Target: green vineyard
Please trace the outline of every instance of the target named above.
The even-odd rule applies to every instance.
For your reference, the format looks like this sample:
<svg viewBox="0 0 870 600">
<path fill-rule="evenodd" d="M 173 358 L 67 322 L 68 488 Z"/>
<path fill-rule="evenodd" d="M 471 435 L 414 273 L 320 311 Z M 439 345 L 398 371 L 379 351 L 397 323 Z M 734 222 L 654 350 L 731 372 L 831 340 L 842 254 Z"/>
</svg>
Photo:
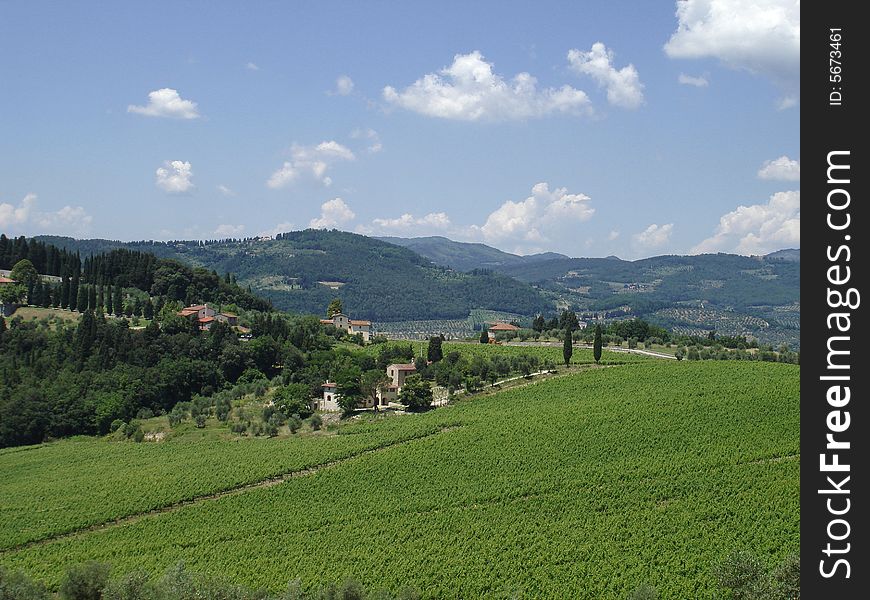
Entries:
<svg viewBox="0 0 870 600">
<path fill-rule="evenodd" d="M 625 598 L 642 583 L 656 587 L 662 598 L 715 598 L 712 566 L 734 549 L 747 549 L 772 560 L 799 551 L 799 369 L 795 365 L 731 362 L 640 361 L 589 370 L 467 400 L 423 414 L 343 426 L 336 434 L 298 439 L 175 441 L 139 445 L 92 439 L 1 452 L 0 563 L 55 585 L 66 566 L 92 559 L 112 563 L 119 573 L 142 569 L 157 573 L 182 560 L 195 571 L 223 575 L 240 583 L 280 590 L 290 580 L 300 578 L 304 587 L 353 576 L 365 585 L 397 590 L 410 584 L 426 598 L 520 597 L 525 598 Z M 215 498 L 204 495 L 306 467 L 316 468 L 279 484 Z M 115 524 L 108 522 L 122 515 L 134 515 L 188 498 L 191 503 Z"/>
</svg>

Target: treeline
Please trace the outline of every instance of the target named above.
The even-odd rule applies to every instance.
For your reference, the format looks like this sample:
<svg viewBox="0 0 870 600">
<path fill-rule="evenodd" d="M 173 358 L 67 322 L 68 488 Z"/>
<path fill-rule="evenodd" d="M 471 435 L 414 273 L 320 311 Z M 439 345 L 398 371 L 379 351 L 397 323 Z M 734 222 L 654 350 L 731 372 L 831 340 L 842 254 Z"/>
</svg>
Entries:
<svg viewBox="0 0 870 600">
<path fill-rule="evenodd" d="M 303 384 L 311 395 L 347 358 L 332 349 L 334 338 L 328 336 L 316 316 L 293 318 L 271 314 L 256 319 L 258 336 L 243 343 L 228 325 L 216 321 L 208 332 L 200 332 L 196 324 L 175 314 L 175 307 L 165 310 L 162 322 L 153 321 L 143 330 L 131 330 L 127 319 L 106 319 L 102 313 L 86 310 L 76 325 L 58 319 L 26 322 L 16 317 L 7 322 L 0 316 L 0 446 L 31 444 L 75 434 L 102 434 L 108 432 L 113 421 L 131 421 L 144 408 L 154 414 L 168 413 L 180 402 L 190 402 L 195 395 L 209 397 L 242 381 L 282 377 L 283 381 Z"/>
<path fill-rule="evenodd" d="M 124 314 L 111 299 L 116 299 L 119 289 L 132 288 L 140 290 L 152 297 L 162 297 L 164 301 L 178 301 L 187 305 L 207 302 L 222 304 L 233 304 L 243 309 L 263 311 L 271 310 L 271 303 L 240 287 L 231 272 L 220 278 L 216 271 L 199 267 L 191 268 L 175 260 L 155 257 L 152 253 L 123 249 L 116 249 L 89 256 L 82 260 L 78 254 L 38 240 L 28 240 L 22 236 L 12 240 L 0 234 L 0 268 L 12 269 L 23 260 L 32 263 L 34 275 L 25 282 L 27 303 L 42 306 L 60 307 L 75 310 L 103 308 L 107 313 Z M 79 299 L 80 287 L 93 296 L 82 303 Z M 35 273 L 62 278 L 53 282 L 35 277 Z"/>
<path fill-rule="evenodd" d="M 111 565 L 93 561 L 71 566 L 63 576 L 56 594 L 51 592 L 45 585 L 32 579 L 22 572 L 8 570 L 0 565 L 0 599 L 5 600 L 50 600 L 56 597 L 62 600 L 179 600 L 188 599 L 211 600 L 364 600 L 368 598 L 382 600 L 418 600 L 421 594 L 411 588 L 403 589 L 396 595 L 384 590 L 370 590 L 352 578 L 340 584 L 328 583 L 305 590 L 300 580 L 291 580 L 283 593 L 273 593 L 263 589 L 252 589 L 221 578 L 196 573 L 186 568 L 182 561 L 157 578 L 142 570 L 114 576 Z"/>
</svg>

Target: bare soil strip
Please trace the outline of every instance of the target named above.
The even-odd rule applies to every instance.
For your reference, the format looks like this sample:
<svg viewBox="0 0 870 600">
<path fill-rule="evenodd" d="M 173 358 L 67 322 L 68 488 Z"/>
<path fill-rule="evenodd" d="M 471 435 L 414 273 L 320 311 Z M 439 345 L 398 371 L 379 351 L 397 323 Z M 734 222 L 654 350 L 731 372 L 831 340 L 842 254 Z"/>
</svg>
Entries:
<svg viewBox="0 0 870 600">
<path fill-rule="evenodd" d="M 311 475 L 323 470 L 338 466 L 352 460 L 412 442 L 432 437 L 461 428 L 462 424 L 443 427 L 434 432 L 401 440 L 356 453 L 349 456 L 302 469 L 292 470 L 276 476 L 209 494 L 198 496 L 146 511 L 87 526 L 2 549 L 0 555 L 94 532 L 134 523 L 142 519 L 176 511 L 193 505 L 241 494 L 258 489 L 271 487 L 299 477 Z"/>
</svg>

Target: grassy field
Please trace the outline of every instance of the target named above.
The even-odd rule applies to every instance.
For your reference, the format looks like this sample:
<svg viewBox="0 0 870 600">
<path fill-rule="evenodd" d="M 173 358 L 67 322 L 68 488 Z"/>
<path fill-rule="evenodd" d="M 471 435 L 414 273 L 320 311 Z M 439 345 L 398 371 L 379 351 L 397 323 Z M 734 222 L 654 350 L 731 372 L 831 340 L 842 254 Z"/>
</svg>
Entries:
<svg viewBox="0 0 870 600">
<path fill-rule="evenodd" d="M 113 443 L 103 440 L 78 440 L 1 452 L 0 529 L 7 550 L 0 552 L 0 564 L 23 569 L 55 586 L 65 566 L 90 559 L 112 562 L 119 573 L 139 568 L 158 572 L 183 559 L 192 570 L 221 574 L 243 583 L 277 589 L 298 577 L 306 587 L 351 576 L 372 587 L 417 587 L 426 598 L 490 597 L 622 599 L 643 582 L 657 587 L 662 598 L 715 598 L 711 567 L 733 549 L 747 549 L 774 560 L 799 550 L 799 368 L 771 363 L 661 361 L 652 359 L 550 379 L 495 394 L 475 397 L 423 414 L 352 425 L 340 435 L 286 440 L 197 441 L 186 438 L 153 444 Z M 341 457 L 346 460 L 280 484 L 198 502 L 117 525 L 9 550 L 22 537 L 16 531 L 34 522 L 30 540 L 86 525 L 112 514 L 133 514 L 155 504 L 192 495 L 191 479 L 199 491 L 224 488 L 265 475 Z M 65 519 L 64 528 L 45 525 L 46 514 Z"/>
<path fill-rule="evenodd" d="M 36 320 L 46 318 L 51 318 L 56 317 L 66 321 L 76 321 L 81 317 L 80 313 L 64 309 L 46 308 L 28 306 L 24 306 L 18 308 L 9 318 L 19 317 L 26 321 Z"/>
</svg>

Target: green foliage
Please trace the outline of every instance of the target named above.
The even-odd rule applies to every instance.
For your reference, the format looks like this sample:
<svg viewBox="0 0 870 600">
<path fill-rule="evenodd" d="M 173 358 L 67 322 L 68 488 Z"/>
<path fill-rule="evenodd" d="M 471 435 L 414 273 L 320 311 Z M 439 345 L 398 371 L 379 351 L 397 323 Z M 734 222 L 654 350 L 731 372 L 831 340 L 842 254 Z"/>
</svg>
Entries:
<svg viewBox="0 0 870 600">
<path fill-rule="evenodd" d="M 23 573 L 19 571 L 10 571 L 0 564 L 0 600 L 49 600 L 50 596 L 44 585 L 40 582 L 33 581 Z"/>
<path fill-rule="evenodd" d="M 599 363 L 602 355 L 602 333 L 600 325 L 596 324 L 594 336 L 593 349 L 593 356 L 596 363 Z"/>
<path fill-rule="evenodd" d="M 635 589 L 629 596 L 629 600 L 658 600 L 659 596 L 657 590 L 653 587 L 647 584 L 643 584 Z"/>
<path fill-rule="evenodd" d="M 434 336 L 429 339 L 427 351 L 427 360 L 434 363 L 443 359 L 442 344 L 444 340 L 442 336 Z"/>
<path fill-rule="evenodd" d="M 413 374 L 406 377 L 399 395 L 399 401 L 412 411 L 419 410 L 423 410 L 430 407 L 433 399 L 433 393 L 430 384 L 417 374 Z"/>
<path fill-rule="evenodd" d="M 89 561 L 83 564 L 73 566 L 67 572 L 61 582 L 59 590 L 60 597 L 64 600 L 101 600 L 103 591 L 108 581 L 110 570 L 110 565 L 93 561 Z"/>
<path fill-rule="evenodd" d="M 30 290 L 39 280 L 39 274 L 33 263 L 27 259 L 22 259 L 13 266 L 10 273 L 10 278 Z"/>
<path fill-rule="evenodd" d="M 327 309 L 326 314 L 327 318 L 331 318 L 337 314 L 343 313 L 343 305 L 341 299 L 337 298 L 331 300 Z"/>
<path fill-rule="evenodd" d="M 566 328 L 563 335 L 563 360 L 565 365 L 567 366 L 570 364 L 573 353 L 573 343 L 571 330 L 570 328 Z"/>
<path fill-rule="evenodd" d="M 291 383 L 279 388 L 273 395 L 274 407 L 286 415 L 291 415 L 295 414 L 304 419 L 311 415 L 312 411 L 310 405 L 311 394 L 309 386 L 299 383 Z"/>
</svg>

